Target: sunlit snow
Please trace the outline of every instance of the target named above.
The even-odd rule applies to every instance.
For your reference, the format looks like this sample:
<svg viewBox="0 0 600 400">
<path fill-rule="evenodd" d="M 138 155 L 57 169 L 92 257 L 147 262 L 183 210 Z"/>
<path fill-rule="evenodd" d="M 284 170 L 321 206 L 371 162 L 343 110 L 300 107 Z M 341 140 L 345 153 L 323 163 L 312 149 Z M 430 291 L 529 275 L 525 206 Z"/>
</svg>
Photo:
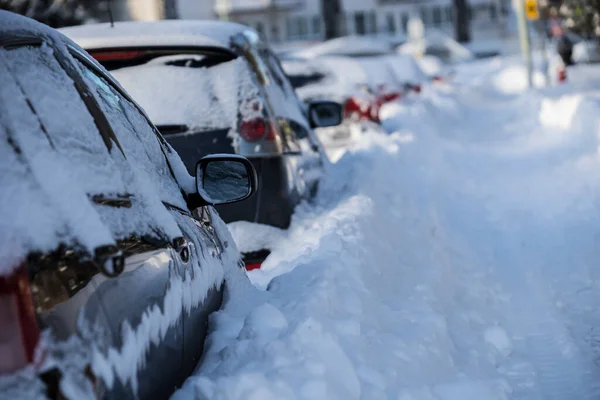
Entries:
<svg viewBox="0 0 600 400">
<path fill-rule="evenodd" d="M 403 101 L 388 108 L 384 125 L 389 135 L 373 132 L 363 135 L 327 173 L 316 202 L 299 206 L 289 231 L 275 231 L 245 223 L 230 226 L 241 249 L 269 246 L 273 252 L 260 270 L 249 273 L 255 287 L 232 275 L 224 308 L 211 319 L 213 329 L 202 366 L 173 397 L 179 399 L 396 399 L 408 400 L 509 399 L 591 399 L 600 397 L 599 367 L 600 305 L 600 153 L 600 74 L 592 68 L 580 68 L 567 85 L 527 92 L 522 82 L 524 70 L 512 61 L 494 61 L 457 68 L 456 84 L 425 88 L 420 98 Z"/>
</svg>

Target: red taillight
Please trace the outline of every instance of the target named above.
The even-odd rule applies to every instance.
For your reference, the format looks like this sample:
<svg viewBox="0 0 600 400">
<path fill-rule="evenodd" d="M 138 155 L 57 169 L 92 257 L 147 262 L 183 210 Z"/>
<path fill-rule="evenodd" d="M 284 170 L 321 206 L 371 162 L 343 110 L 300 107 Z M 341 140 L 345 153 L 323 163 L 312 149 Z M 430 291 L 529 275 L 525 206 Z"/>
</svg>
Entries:
<svg viewBox="0 0 600 400">
<path fill-rule="evenodd" d="M 415 86 L 414 84 L 412 88 L 413 90 L 413 91 L 417 93 L 421 93 L 422 88 L 421 85 L 417 84 Z"/>
<path fill-rule="evenodd" d="M 398 92 L 388 92 L 381 96 L 381 100 L 383 104 L 384 103 L 395 101 L 401 98 L 403 94 L 404 93 Z"/>
<path fill-rule="evenodd" d="M 566 68 L 561 66 L 561 67 L 558 68 L 558 82 L 562 83 L 566 81 L 567 79 L 567 73 Z"/>
<path fill-rule="evenodd" d="M 90 52 L 90 55 L 98 61 L 100 62 L 107 61 L 126 60 L 130 60 L 141 56 L 146 53 L 143 51 L 107 51 L 105 52 Z"/>
<path fill-rule="evenodd" d="M 444 79 L 440 76 L 434 76 L 432 79 L 433 82 L 443 82 Z"/>
<path fill-rule="evenodd" d="M 349 119 L 358 120 L 362 118 L 363 112 L 362 108 L 360 104 L 354 97 L 349 97 L 344 106 L 344 116 Z"/>
<path fill-rule="evenodd" d="M 248 271 L 257 270 L 255 269 L 260 269 L 262 264 L 260 263 L 246 263 L 245 266 L 246 270 Z"/>
<path fill-rule="evenodd" d="M 254 118 L 254 119 L 243 121 L 240 125 L 239 131 L 242 138 L 246 140 L 252 142 L 257 141 L 261 139 L 266 136 L 266 140 L 272 139 L 271 136 L 272 129 L 269 129 L 269 125 L 267 121 L 263 118 Z"/>
<path fill-rule="evenodd" d="M 33 361 L 35 349 L 39 340 L 39 330 L 36 319 L 35 311 L 27 274 L 24 270 L 20 269 L 14 274 L 8 277 L 0 277 L 0 374 L 12 372 L 27 365 Z"/>
</svg>

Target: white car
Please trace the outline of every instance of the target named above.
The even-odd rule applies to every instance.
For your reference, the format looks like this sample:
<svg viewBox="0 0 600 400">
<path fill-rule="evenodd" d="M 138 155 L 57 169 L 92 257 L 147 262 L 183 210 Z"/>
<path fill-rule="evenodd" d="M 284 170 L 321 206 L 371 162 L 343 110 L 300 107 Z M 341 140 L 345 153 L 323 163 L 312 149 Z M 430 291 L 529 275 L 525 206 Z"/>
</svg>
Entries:
<svg viewBox="0 0 600 400">
<path fill-rule="evenodd" d="M 423 38 L 405 43 L 398 47 L 397 51 L 402 54 L 410 54 L 419 59 L 425 56 L 434 56 L 446 64 L 456 64 L 471 61 L 476 58 L 474 54 L 470 50 L 442 32 L 434 30 L 426 32 Z"/>
</svg>

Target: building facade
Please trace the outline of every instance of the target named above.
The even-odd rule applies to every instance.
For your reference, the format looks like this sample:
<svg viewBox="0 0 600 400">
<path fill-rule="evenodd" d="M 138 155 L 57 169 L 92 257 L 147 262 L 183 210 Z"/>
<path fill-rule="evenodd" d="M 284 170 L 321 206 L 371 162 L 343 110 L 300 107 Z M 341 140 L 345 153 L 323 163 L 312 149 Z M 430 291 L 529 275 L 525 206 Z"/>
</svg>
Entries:
<svg viewBox="0 0 600 400">
<path fill-rule="evenodd" d="M 215 14 L 222 18 L 252 26 L 272 43 L 322 40 L 324 36 L 323 21 L 321 13 L 321 0 L 215 0 Z M 408 22 L 411 17 L 420 17 L 426 28 L 435 28 L 449 33 L 453 33 L 454 9 L 452 0 L 340 0 L 343 16 L 340 22 L 342 30 L 346 35 L 377 35 L 384 34 L 402 36 L 407 34 Z M 510 6 L 509 0 L 469 0 L 471 26 L 474 34 L 478 37 L 498 37 L 505 28 Z"/>
<path fill-rule="evenodd" d="M 222 19 L 241 23 L 253 27 L 269 42 L 276 43 L 320 41 L 324 38 L 324 29 L 321 8 L 321 0 L 111 0 L 115 20 L 154 20 L 168 18 L 195 19 Z M 408 22 L 411 17 L 420 17 L 426 28 L 435 28 L 452 35 L 454 24 L 454 13 L 453 0 L 339 0 L 342 10 L 341 31 L 347 35 L 391 35 L 401 37 L 407 36 Z M 470 8 L 470 18 L 473 37 L 480 38 L 498 38 L 506 35 L 506 22 L 510 15 L 510 0 L 468 0 Z"/>
</svg>

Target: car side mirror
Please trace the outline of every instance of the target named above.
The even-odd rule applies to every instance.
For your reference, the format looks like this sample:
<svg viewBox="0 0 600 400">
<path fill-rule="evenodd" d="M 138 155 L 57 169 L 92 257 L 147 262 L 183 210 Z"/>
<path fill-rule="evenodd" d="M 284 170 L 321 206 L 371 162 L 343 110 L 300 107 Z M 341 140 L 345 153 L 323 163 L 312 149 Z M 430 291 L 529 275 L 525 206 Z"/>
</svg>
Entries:
<svg viewBox="0 0 600 400">
<path fill-rule="evenodd" d="M 204 156 L 196 165 L 196 186 L 198 193 L 207 204 L 212 205 L 217 205 L 238 202 L 246 199 L 253 195 L 257 188 L 257 177 L 255 169 L 248 159 L 242 156 L 223 154 Z"/>
<path fill-rule="evenodd" d="M 341 124 L 343 119 L 341 104 L 331 101 L 316 101 L 309 103 L 308 111 L 311 127 L 316 128 L 333 127 Z"/>
</svg>

